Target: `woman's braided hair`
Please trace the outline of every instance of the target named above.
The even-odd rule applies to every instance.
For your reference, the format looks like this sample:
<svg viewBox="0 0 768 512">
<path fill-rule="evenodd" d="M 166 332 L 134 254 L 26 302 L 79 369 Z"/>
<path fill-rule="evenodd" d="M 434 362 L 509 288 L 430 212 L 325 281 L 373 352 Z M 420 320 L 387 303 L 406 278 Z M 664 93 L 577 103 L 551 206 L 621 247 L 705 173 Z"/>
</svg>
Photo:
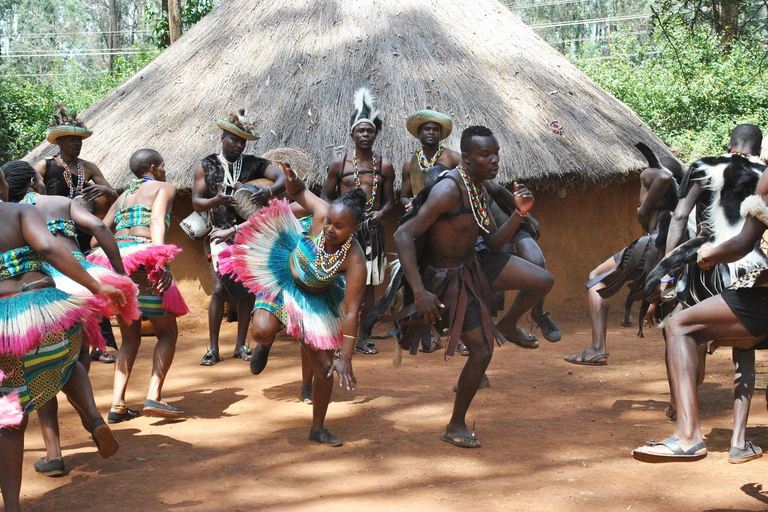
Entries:
<svg viewBox="0 0 768 512">
<path fill-rule="evenodd" d="M 36 173 L 35 169 L 28 163 L 24 161 L 17 160 L 6 163 L 2 167 L 9 189 L 9 201 L 14 202 L 20 201 L 29 191 L 30 184 L 35 177 Z"/>
<path fill-rule="evenodd" d="M 332 204 L 339 204 L 348 209 L 353 214 L 356 224 L 359 224 L 363 222 L 365 214 L 365 206 L 368 199 L 366 192 L 359 187 L 353 189 L 337 198 Z"/>
</svg>

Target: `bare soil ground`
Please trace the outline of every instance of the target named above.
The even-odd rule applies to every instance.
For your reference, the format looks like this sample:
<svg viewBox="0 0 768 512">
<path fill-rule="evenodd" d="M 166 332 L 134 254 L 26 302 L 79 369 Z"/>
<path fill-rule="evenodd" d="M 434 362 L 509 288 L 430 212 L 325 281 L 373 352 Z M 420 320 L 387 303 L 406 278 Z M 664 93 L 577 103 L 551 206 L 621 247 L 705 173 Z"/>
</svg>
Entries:
<svg viewBox="0 0 768 512">
<path fill-rule="evenodd" d="M 200 320 L 188 320 L 181 333 L 176 358 L 167 381 L 164 398 L 188 412 L 185 421 L 169 421 L 143 417 L 113 426 L 122 448 L 113 458 L 102 461 L 70 406 L 60 397 L 63 451 L 68 474 L 56 480 L 36 474 L 31 464 L 45 454 L 36 416 L 31 418 L 26 441 L 21 505 L 29 512 L 59 510 L 130 512 L 164 510 L 215 511 L 378 510 L 641 511 L 767 510 L 768 493 L 761 489 L 768 479 L 768 457 L 742 465 L 727 464 L 732 422 L 732 368 L 729 349 L 721 349 L 709 359 L 707 380 L 700 389 L 702 428 L 710 455 L 703 462 L 647 465 L 633 460 L 629 451 L 653 437 L 666 438 L 673 430 L 663 413 L 668 397 L 660 332 L 648 332 L 646 339 L 637 339 L 633 328 L 620 328 L 616 317 L 609 332 L 609 366 L 583 367 L 563 363 L 563 357 L 589 345 L 590 335 L 587 319 L 563 322 L 563 341 L 553 344 L 544 341 L 536 351 L 509 345 L 496 349 L 488 374 L 493 387 L 479 392 L 468 415 L 484 445 L 480 450 L 455 449 L 438 438 L 450 416 L 454 395 L 452 389 L 464 360 L 460 355 L 444 362 L 442 352 L 405 356 L 401 367 L 392 367 L 393 340 L 379 340 L 380 355 L 353 358 L 359 386 L 355 393 L 336 388 L 326 423 L 330 430 L 345 440 L 343 448 L 327 448 L 307 441 L 312 407 L 299 402 L 300 374 L 299 347 L 295 342 L 277 341 L 264 374 L 252 377 L 245 362 L 229 358 L 211 368 L 198 366 L 206 347 L 207 329 Z M 129 388 L 129 406 L 141 407 L 149 375 L 152 339 L 146 337 Z M 768 449 L 768 416 L 762 392 L 755 393 L 747 438 Z M 112 366 L 94 362 L 91 373 L 98 405 L 105 415 L 110 405 Z M 222 340 L 234 339 L 234 325 L 224 325 Z M 222 355 L 230 355 L 234 342 L 222 343 Z"/>
</svg>

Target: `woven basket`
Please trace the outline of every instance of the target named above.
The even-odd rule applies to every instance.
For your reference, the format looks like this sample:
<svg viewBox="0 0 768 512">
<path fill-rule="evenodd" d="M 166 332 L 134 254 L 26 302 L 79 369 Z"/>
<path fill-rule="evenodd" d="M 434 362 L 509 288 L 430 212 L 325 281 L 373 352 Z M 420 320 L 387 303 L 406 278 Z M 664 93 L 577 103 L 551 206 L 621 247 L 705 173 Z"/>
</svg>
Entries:
<svg viewBox="0 0 768 512">
<path fill-rule="evenodd" d="M 302 180 L 306 180 L 307 175 L 311 172 L 314 166 L 314 162 L 311 156 L 303 150 L 291 147 L 281 147 L 268 150 L 260 156 L 273 162 L 278 161 L 284 161 L 290 164 L 292 168 Z"/>
<path fill-rule="evenodd" d="M 755 389 L 760 390 L 766 390 L 768 387 L 768 366 L 762 365 L 757 365 L 755 369 Z"/>
</svg>

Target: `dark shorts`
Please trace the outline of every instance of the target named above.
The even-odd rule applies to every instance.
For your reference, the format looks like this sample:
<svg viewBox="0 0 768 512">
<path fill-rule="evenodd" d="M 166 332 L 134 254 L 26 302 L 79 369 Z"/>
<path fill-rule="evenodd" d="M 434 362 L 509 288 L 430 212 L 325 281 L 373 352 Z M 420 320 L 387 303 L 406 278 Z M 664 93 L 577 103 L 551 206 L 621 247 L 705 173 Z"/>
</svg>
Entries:
<svg viewBox="0 0 768 512">
<path fill-rule="evenodd" d="M 743 288 L 735 290 L 726 290 L 722 292 L 721 296 L 739 321 L 752 335 L 759 338 L 768 336 L 768 288 L 759 287 L 757 288 Z"/>
<path fill-rule="evenodd" d="M 630 275 L 628 276 L 627 281 L 633 281 L 639 278 L 643 275 L 647 254 L 647 246 L 646 249 L 642 255 L 638 263 Z M 621 263 L 619 268 L 624 269 L 626 268 L 628 264 L 637 243 L 637 239 L 628 246 L 624 252 Z M 621 254 L 621 251 L 613 255 L 614 262 L 619 262 L 619 258 Z"/>
<path fill-rule="evenodd" d="M 487 279 L 490 284 L 500 275 L 510 258 L 510 254 L 499 252 L 493 252 L 486 250 L 482 250 L 477 253 L 481 268 Z M 469 292 L 465 317 L 462 332 L 467 332 L 476 329 L 482 325 L 482 315 L 480 306 L 478 300 Z M 485 306 L 490 309 L 490 303 Z"/>
</svg>

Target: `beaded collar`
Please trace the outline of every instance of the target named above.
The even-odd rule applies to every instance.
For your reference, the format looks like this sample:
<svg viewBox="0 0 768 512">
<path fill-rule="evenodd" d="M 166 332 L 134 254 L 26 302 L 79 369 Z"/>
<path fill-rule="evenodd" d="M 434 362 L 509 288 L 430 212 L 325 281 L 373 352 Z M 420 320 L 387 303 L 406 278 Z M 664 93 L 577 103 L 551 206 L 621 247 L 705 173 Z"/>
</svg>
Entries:
<svg viewBox="0 0 768 512">
<path fill-rule="evenodd" d="M 69 190 L 69 198 L 72 199 L 83 190 L 84 173 L 82 163 L 78 157 L 77 162 L 77 186 L 73 189 L 72 182 L 72 173 L 70 169 L 64 161 L 59 152 L 55 157 L 57 161 L 64 169 L 63 176 Z"/>
<path fill-rule="evenodd" d="M 439 145 L 438 149 L 432 158 L 428 161 L 424 154 L 423 148 L 418 150 L 416 154 L 420 170 L 424 173 L 428 172 L 431 167 L 434 166 L 438 159 L 444 151 L 444 146 Z"/>
<path fill-rule="evenodd" d="M 731 151 L 730 154 L 733 155 L 737 155 L 748 159 L 752 156 L 749 153 L 737 151 Z"/>
<path fill-rule="evenodd" d="M 473 216 L 477 224 L 485 233 L 489 233 L 490 219 L 487 201 L 484 192 L 484 187 L 479 191 L 470 178 L 466 168 L 462 163 L 457 166 L 458 173 L 461 177 L 468 192 L 472 208 Z"/>
<path fill-rule="evenodd" d="M 375 152 L 372 152 L 371 158 L 373 169 L 373 180 L 371 196 L 367 201 L 365 207 L 365 211 L 367 212 L 371 211 L 374 205 L 379 182 L 379 177 L 377 173 L 377 161 Z M 353 174 L 355 182 L 355 187 L 360 188 L 361 184 L 358 171 L 358 165 L 356 155 L 356 148 L 353 152 Z"/>
<path fill-rule="evenodd" d="M 336 273 L 344 261 L 351 246 L 353 238 L 353 234 L 349 236 L 340 249 L 335 252 L 330 254 L 325 251 L 325 238 L 324 233 L 321 232 L 317 246 L 317 256 L 316 261 L 321 269 L 326 273 L 329 278 Z"/>
</svg>

